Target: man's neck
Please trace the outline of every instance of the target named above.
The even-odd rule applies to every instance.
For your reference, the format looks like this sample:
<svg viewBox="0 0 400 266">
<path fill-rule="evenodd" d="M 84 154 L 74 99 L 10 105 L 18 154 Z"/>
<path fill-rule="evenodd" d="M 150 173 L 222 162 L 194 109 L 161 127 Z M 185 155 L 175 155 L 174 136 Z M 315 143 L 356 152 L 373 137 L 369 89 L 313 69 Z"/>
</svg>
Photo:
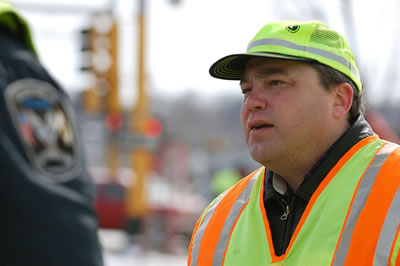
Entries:
<svg viewBox="0 0 400 266">
<path fill-rule="evenodd" d="M 304 177 L 311 168 L 313 164 L 310 166 L 298 167 L 297 166 L 295 171 L 292 171 L 286 168 L 286 169 L 290 171 L 275 171 L 271 168 L 270 170 L 275 173 L 282 177 L 293 192 L 296 192 L 297 190 L 300 186 L 304 179 Z M 297 174 L 292 174 L 295 173 Z"/>
<path fill-rule="evenodd" d="M 347 130 L 351 126 L 348 124 L 343 124 L 343 126 L 329 137 L 330 141 L 322 142 L 317 145 L 320 149 L 311 149 L 302 154 L 298 153 L 296 154 L 292 154 L 288 153 L 289 156 L 280 160 L 275 163 L 274 167 L 267 167 L 273 172 L 278 174 L 285 180 L 292 191 L 296 192 L 304 180 L 304 178 L 308 172 L 312 169 L 314 165 L 322 159 L 326 153 Z"/>
</svg>

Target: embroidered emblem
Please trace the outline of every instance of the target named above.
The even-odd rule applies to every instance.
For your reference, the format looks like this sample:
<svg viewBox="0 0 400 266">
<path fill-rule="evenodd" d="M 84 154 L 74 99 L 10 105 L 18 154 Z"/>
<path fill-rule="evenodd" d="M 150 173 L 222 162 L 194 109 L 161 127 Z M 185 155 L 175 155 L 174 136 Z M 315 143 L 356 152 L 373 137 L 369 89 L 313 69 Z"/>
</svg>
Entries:
<svg viewBox="0 0 400 266">
<path fill-rule="evenodd" d="M 290 32 L 293 33 L 297 32 L 300 28 L 300 25 L 293 24 L 295 25 L 289 25 L 285 28 Z"/>
<path fill-rule="evenodd" d="M 80 169 L 78 146 L 74 125 L 71 121 L 72 116 L 70 108 L 65 97 L 50 84 L 42 81 L 31 79 L 25 79 L 14 82 L 7 87 L 6 92 L 6 101 L 9 112 L 33 168 L 37 169 L 43 177 L 52 182 L 63 182 L 75 177 Z"/>
</svg>

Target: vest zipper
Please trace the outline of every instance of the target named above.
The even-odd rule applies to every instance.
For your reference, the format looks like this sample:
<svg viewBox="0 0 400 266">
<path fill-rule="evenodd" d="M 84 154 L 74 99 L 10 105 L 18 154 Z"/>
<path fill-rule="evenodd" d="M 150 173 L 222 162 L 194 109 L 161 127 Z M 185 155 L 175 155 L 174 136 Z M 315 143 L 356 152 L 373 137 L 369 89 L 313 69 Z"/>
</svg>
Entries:
<svg viewBox="0 0 400 266">
<path fill-rule="evenodd" d="M 283 227 L 284 227 L 282 245 L 280 251 L 282 252 L 278 255 L 281 255 L 285 253 L 288 247 L 290 240 L 292 236 L 292 226 L 294 217 L 294 213 L 292 213 L 292 210 L 295 210 L 293 205 L 294 203 L 294 197 L 291 197 L 290 200 L 291 204 L 287 204 L 289 203 L 283 199 L 281 199 L 285 206 L 285 210 L 283 214 L 282 214 L 280 218 L 284 223 Z"/>
<path fill-rule="evenodd" d="M 286 200 L 281 199 L 284 204 L 285 204 L 286 208 L 284 212 L 281 216 L 280 218 L 283 222 L 284 221 L 287 219 L 290 212 L 289 204 L 285 201 Z"/>
</svg>

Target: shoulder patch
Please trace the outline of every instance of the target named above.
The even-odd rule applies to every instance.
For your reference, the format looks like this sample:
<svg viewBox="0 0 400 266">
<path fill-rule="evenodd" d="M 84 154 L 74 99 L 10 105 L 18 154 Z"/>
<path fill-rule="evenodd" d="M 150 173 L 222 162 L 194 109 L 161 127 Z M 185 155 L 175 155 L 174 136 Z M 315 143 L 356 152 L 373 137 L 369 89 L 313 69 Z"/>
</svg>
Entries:
<svg viewBox="0 0 400 266">
<path fill-rule="evenodd" d="M 36 169 L 45 180 L 52 182 L 64 182 L 76 177 L 80 167 L 78 145 L 77 132 L 72 121 L 72 111 L 70 105 L 67 101 L 66 97 L 50 84 L 39 80 L 31 79 L 23 79 L 12 83 L 5 89 L 5 97 L 10 116 L 27 154 L 32 168 Z"/>
</svg>

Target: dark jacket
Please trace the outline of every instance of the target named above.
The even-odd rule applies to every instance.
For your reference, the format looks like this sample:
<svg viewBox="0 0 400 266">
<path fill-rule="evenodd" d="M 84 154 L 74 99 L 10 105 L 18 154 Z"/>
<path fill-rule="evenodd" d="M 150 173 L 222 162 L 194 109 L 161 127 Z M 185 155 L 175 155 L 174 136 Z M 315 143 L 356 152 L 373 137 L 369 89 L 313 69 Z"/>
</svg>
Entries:
<svg viewBox="0 0 400 266">
<path fill-rule="evenodd" d="M 97 221 L 94 209 L 94 187 L 86 172 L 82 154 L 82 147 L 70 103 L 66 94 L 43 67 L 30 47 L 21 42 L 21 38 L 1 27 L 0 32 L 0 168 L 1 175 L 0 182 L 1 191 L 0 196 L 0 265 L 79 266 L 103 265 L 100 245 L 97 233 Z"/>
</svg>

